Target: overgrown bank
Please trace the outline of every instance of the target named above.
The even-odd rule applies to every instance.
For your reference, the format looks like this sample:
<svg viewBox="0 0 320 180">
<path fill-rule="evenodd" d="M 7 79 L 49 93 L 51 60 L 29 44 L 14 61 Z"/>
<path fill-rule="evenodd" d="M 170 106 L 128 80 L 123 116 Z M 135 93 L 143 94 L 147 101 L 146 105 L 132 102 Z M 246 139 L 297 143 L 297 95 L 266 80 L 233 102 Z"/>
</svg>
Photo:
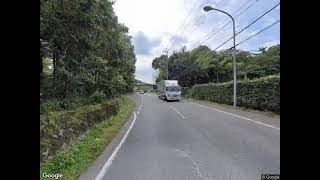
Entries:
<svg viewBox="0 0 320 180">
<path fill-rule="evenodd" d="M 41 128 L 41 152 L 40 156 L 44 162 L 41 165 L 41 179 L 43 172 L 50 173 L 59 173 L 63 174 L 63 179 L 76 179 L 90 164 L 94 160 L 100 155 L 106 146 L 115 136 L 122 126 L 128 119 L 134 107 L 134 102 L 127 97 L 122 97 L 114 100 L 95 105 L 91 105 L 80 107 L 70 110 L 58 112 L 48 113 L 48 119 L 41 121 L 51 124 Z M 77 142 L 67 148 L 62 148 L 63 144 L 68 142 L 86 132 L 88 130 L 86 134 Z M 43 153 L 47 154 L 47 149 L 51 149 L 52 152 L 56 152 L 50 159 L 44 158 Z"/>
<path fill-rule="evenodd" d="M 280 75 L 273 75 L 257 79 L 249 80 L 242 80 L 237 83 L 237 104 L 238 106 L 250 108 L 258 110 L 266 110 L 275 112 L 280 114 Z M 230 105 L 233 104 L 233 82 L 231 82 L 216 84 L 213 83 L 207 84 L 196 85 L 189 89 L 185 89 L 186 97 L 192 98 L 200 100 L 206 100 Z"/>
</svg>

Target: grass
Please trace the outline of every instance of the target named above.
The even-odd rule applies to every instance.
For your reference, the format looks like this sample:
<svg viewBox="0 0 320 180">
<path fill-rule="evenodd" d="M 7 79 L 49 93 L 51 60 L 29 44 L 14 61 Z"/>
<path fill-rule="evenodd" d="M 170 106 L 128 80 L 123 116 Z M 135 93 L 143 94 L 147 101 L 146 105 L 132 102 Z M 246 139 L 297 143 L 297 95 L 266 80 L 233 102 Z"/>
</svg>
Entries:
<svg viewBox="0 0 320 180">
<path fill-rule="evenodd" d="M 216 108 L 220 109 L 221 108 L 225 109 L 234 110 L 234 107 L 231 105 L 224 104 L 206 100 L 199 100 L 191 98 L 182 98 L 186 101 L 197 103 L 204 105 L 207 105 Z M 254 113 L 261 114 L 259 115 L 264 115 L 273 118 L 279 118 L 279 114 L 276 113 L 271 111 L 264 111 L 252 109 L 250 108 L 236 106 L 238 107 L 236 109 L 243 111 Z"/>
<path fill-rule="evenodd" d="M 120 109 L 117 115 L 112 116 L 107 120 L 95 125 L 78 143 L 73 145 L 65 151 L 60 152 L 51 160 L 41 165 L 40 170 L 40 175 L 41 179 L 48 179 L 43 177 L 42 178 L 42 173 L 55 174 L 59 173 L 63 174 L 62 179 L 68 179 L 73 180 L 80 176 L 98 156 L 102 153 L 105 148 L 112 140 L 117 134 L 121 128 L 129 118 L 135 105 L 134 102 L 127 97 L 121 97 L 120 104 Z"/>
</svg>

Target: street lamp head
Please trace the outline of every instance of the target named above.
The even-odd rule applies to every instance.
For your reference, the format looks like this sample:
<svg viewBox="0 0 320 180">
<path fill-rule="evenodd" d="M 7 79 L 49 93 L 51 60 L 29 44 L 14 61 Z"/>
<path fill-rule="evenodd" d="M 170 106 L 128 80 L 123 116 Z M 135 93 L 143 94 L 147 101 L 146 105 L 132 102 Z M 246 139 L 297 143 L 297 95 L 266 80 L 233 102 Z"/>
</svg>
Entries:
<svg viewBox="0 0 320 180">
<path fill-rule="evenodd" d="M 213 8 L 210 6 L 206 6 L 202 9 L 206 12 L 207 12 L 214 9 L 215 8 Z"/>
</svg>

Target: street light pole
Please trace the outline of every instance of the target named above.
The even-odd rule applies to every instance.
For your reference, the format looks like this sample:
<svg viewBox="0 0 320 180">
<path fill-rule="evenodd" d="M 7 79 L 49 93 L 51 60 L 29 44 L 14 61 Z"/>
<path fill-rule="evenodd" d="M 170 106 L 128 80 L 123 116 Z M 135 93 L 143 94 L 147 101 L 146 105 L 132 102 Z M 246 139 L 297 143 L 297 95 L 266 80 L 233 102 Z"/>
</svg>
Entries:
<svg viewBox="0 0 320 180">
<path fill-rule="evenodd" d="M 233 56 L 233 71 L 234 87 L 234 107 L 238 106 L 237 105 L 237 78 L 236 74 L 237 76 L 236 69 L 236 48 L 235 43 L 236 45 L 235 38 L 235 22 L 231 15 L 229 16 L 232 18 L 233 24 L 233 54 L 232 52 Z"/>
<path fill-rule="evenodd" d="M 236 57 L 235 52 L 236 54 L 235 37 L 236 33 L 235 32 L 235 22 L 233 17 L 228 13 L 224 11 L 214 8 L 210 6 L 206 6 L 202 9 L 207 12 L 211 10 L 215 10 L 223 13 L 227 15 L 232 19 L 233 25 L 233 50 L 232 54 L 233 60 L 233 78 L 234 90 L 233 95 L 234 95 L 233 99 L 234 103 L 233 104 L 235 108 L 237 104 L 237 88 L 236 66 Z"/>
</svg>

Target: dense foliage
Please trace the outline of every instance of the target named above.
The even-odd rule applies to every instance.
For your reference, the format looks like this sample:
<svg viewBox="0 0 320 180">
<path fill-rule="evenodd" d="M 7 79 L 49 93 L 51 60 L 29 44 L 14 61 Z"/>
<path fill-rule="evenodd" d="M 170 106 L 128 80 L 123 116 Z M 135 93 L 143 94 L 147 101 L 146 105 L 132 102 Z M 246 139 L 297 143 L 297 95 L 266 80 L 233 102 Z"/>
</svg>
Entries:
<svg viewBox="0 0 320 180">
<path fill-rule="evenodd" d="M 57 151 L 63 147 L 69 145 L 71 140 L 78 138 L 82 134 L 93 126 L 97 123 L 102 121 L 117 113 L 119 108 L 119 103 L 117 99 L 105 102 L 101 104 L 83 106 L 73 109 L 61 111 L 51 111 L 40 115 L 40 160 L 44 161 L 51 157 L 54 157 Z"/>
<path fill-rule="evenodd" d="M 128 34 L 128 28 L 119 23 L 112 7 L 113 3 L 109 0 L 102 0 L 98 1 L 92 0 L 70 0 L 66 1 L 58 0 L 40 0 L 40 75 L 41 91 L 40 95 L 42 99 L 63 99 L 77 97 L 88 97 L 97 91 L 103 92 L 108 98 L 132 91 L 134 86 L 135 56 L 131 38 Z"/>
<path fill-rule="evenodd" d="M 72 98 L 68 98 L 61 100 L 50 100 L 44 101 L 40 103 L 40 114 L 42 114 L 51 111 L 55 111 L 69 109 L 79 107 L 85 105 L 90 105 L 102 103 L 103 101 L 107 99 L 105 94 L 102 92 L 96 92 L 87 98 L 77 97 Z"/>
<path fill-rule="evenodd" d="M 166 78 L 166 66 L 169 61 L 169 79 L 175 79 L 179 80 L 179 84 L 184 87 L 189 87 L 196 84 L 202 84 L 211 82 L 216 83 L 227 82 L 233 80 L 232 71 L 233 73 L 232 64 L 232 51 L 226 50 L 216 52 L 205 46 L 200 46 L 197 48 L 187 52 L 185 48 L 178 52 L 174 52 L 171 56 L 162 55 L 154 59 L 152 63 L 153 69 L 159 69 L 159 74 L 156 83 Z M 254 54 L 250 52 L 241 50 L 236 50 L 237 66 L 237 76 L 239 80 L 244 79 L 252 79 L 266 76 L 279 73 L 280 71 L 280 45 L 267 48 L 260 48 L 258 53 Z"/>
<path fill-rule="evenodd" d="M 52 159 L 45 162 L 41 164 L 40 169 L 40 179 L 46 180 L 46 178 L 41 174 L 45 172 L 59 173 L 64 174 L 62 178 L 67 180 L 71 179 L 74 180 L 79 178 L 79 177 L 92 163 L 105 149 L 105 148 L 113 139 L 117 135 L 121 128 L 127 121 L 131 114 L 134 107 L 134 102 L 128 97 L 123 96 L 117 99 L 119 109 L 117 114 L 109 117 L 107 121 L 103 121 L 96 124 L 78 141 L 62 151 L 59 151 Z"/>
<path fill-rule="evenodd" d="M 72 139 L 76 139 L 85 132 L 99 122 L 107 119 L 112 115 L 118 112 L 119 106 L 116 97 L 124 93 L 132 92 L 135 85 L 134 75 L 136 58 L 134 52 L 134 48 L 131 42 L 131 38 L 128 34 L 128 28 L 124 25 L 119 23 L 113 9 L 114 2 L 110 0 L 69 0 L 65 1 L 61 0 L 40 0 L 40 96 L 40 155 L 41 161 L 52 158 L 64 146 L 68 146 Z"/>
<path fill-rule="evenodd" d="M 272 75 L 266 77 L 250 80 L 242 80 L 237 83 L 237 105 L 254 109 L 274 111 L 274 112 L 279 113 L 280 111 L 280 75 Z M 195 99 L 204 100 L 227 104 L 233 104 L 233 82 L 231 81 L 229 82 L 216 84 L 216 83 L 203 84 L 194 86 L 188 91 L 187 96 Z"/>
</svg>

